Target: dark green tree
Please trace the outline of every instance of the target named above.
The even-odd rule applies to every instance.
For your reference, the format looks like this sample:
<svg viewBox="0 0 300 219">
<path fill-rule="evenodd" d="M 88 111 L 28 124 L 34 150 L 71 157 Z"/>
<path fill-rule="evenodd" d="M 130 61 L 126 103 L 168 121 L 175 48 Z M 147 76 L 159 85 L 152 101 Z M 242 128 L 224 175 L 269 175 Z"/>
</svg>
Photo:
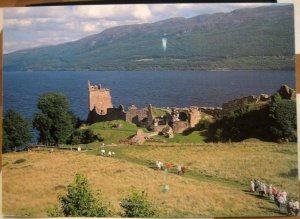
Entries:
<svg viewBox="0 0 300 219">
<path fill-rule="evenodd" d="M 81 144 L 83 136 L 82 136 L 83 134 L 81 130 L 75 130 L 70 137 L 67 143 L 70 144 L 76 145 Z"/>
<path fill-rule="evenodd" d="M 65 143 L 73 131 L 75 124 L 74 114 L 70 112 L 67 97 L 60 93 L 48 93 L 43 95 L 39 98 L 38 105 L 37 105 L 40 112 L 36 113 L 33 120 L 33 125 L 39 132 L 39 142 L 42 142 L 43 144 L 52 143 L 58 144 Z"/>
<path fill-rule="evenodd" d="M 90 129 L 86 129 L 82 130 L 83 129 L 78 129 L 74 131 L 68 140 L 67 143 L 76 145 L 79 144 L 87 144 L 96 141 L 103 141 L 103 139 L 100 135 L 96 134 L 91 130 Z"/>
<path fill-rule="evenodd" d="M 132 189 L 131 194 L 130 193 L 127 197 L 122 199 L 120 204 L 124 211 L 125 212 L 120 215 L 123 217 L 139 217 L 148 218 L 157 217 L 159 213 L 159 211 L 157 207 L 149 200 L 148 199 L 147 195 L 144 191 L 140 192 L 133 190 Z"/>
<path fill-rule="evenodd" d="M 96 199 L 93 195 L 89 187 L 87 179 L 83 176 L 77 173 L 76 175 L 75 183 L 68 186 L 67 190 L 67 194 L 64 196 L 60 196 L 59 199 L 64 216 L 69 217 L 69 216 L 76 217 L 107 217 L 111 216 L 111 212 L 108 207 L 108 205 L 104 204 Z"/>
<path fill-rule="evenodd" d="M 3 134 L 2 139 L 3 137 L 2 142 L 2 154 L 5 150 L 4 151 L 5 148 L 3 147 L 11 145 L 11 143 L 9 139 L 8 140 L 8 135 L 7 135 L 5 130 L 3 128 Z"/>
<path fill-rule="evenodd" d="M 31 132 L 31 127 L 29 122 L 19 113 L 13 109 L 10 109 L 5 112 L 3 120 L 3 145 L 6 146 L 13 148 L 16 146 L 20 146 L 25 144 L 31 141 L 32 137 Z"/>
</svg>

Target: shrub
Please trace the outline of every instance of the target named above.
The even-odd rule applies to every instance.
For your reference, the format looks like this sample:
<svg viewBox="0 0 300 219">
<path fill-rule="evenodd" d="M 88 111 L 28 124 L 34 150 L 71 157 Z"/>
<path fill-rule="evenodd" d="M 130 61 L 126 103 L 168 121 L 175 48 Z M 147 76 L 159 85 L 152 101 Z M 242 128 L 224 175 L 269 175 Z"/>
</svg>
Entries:
<svg viewBox="0 0 300 219">
<path fill-rule="evenodd" d="M 196 125 L 196 130 L 201 130 L 199 131 L 204 130 L 205 130 L 209 128 L 209 125 L 212 123 L 208 120 L 202 120 L 197 124 Z"/>
<path fill-rule="evenodd" d="M 278 102 L 277 103 L 275 107 L 270 110 L 270 117 L 273 118 L 274 124 L 270 127 L 271 132 L 275 138 L 276 139 L 282 138 L 286 138 L 290 140 L 291 141 L 296 141 L 297 138 L 296 133 L 296 102 L 292 100 L 288 100 L 284 99 Z"/>
<path fill-rule="evenodd" d="M 150 218 L 153 217 L 157 217 L 159 212 L 158 210 L 150 200 L 149 202 L 147 195 L 144 191 L 140 192 L 140 193 L 134 190 L 133 190 L 127 197 L 122 199 L 120 205 L 122 207 L 124 211 L 125 212 L 120 215 L 123 217 L 146 217 Z"/>
<path fill-rule="evenodd" d="M 50 217 L 64 217 L 64 214 L 61 208 L 57 206 L 54 207 L 46 209 L 47 215 Z"/>
<path fill-rule="evenodd" d="M 96 141 L 103 141 L 103 139 L 98 135 L 94 134 L 94 132 L 88 129 L 84 131 L 83 132 L 82 139 L 82 143 L 85 144 L 86 144 Z"/>
<path fill-rule="evenodd" d="M 75 183 L 68 186 L 67 190 L 67 194 L 64 196 L 60 196 L 59 199 L 64 216 L 81 217 L 107 217 L 111 216 L 111 212 L 108 208 L 108 206 L 103 204 L 103 203 L 98 201 L 93 195 L 89 187 L 87 179 L 83 176 L 77 173 L 76 176 Z"/>
<path fill-rule="evenodd" d="M 84 130 L 75 130 L 70 137 L 68 141 L 69 144 L 75 144 L 73 145 L 83 144 L 87 144 L 96 141 L 103 141 L 103 139 L 100 135 L 94 134 L 94 132 L 88 129 Z"/>
<path fill-rule="evenodd" d="M 29 217 L 33 216 L 33 212 L 32 209 L 27 209 L 23 208 L 18 212 L 18 216 L 19 215 L 23 217 Z"/>
</svg>

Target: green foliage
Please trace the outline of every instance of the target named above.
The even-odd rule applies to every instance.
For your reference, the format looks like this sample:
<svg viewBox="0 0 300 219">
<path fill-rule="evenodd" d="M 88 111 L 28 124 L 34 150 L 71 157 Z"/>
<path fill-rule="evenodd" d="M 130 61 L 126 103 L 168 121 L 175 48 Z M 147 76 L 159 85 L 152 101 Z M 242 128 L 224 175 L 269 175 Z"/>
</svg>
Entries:
<svg viewBox="0 0 300 219">
<path fill-rule="evenodd" d="M 296 133 L 297 124 L 296 121 L 296 102 L 292 100 L 288 100 L 284 99 L 279 102 L 275 105 L 274 111 L 270 112 L 271 118 L 275 119 L 274 120 L 274 124 L 270 127 L 271 132 L 276 139 L 285 138 L 291 141 L 296 141 L 297 138 Z"/>
<path fill-rule="evenodd" d="M 125 212 L 120 215 L 123 217 L 143 217 L 145 218 L 158 217 L 159 211 L 154 205 L 155 204 L 148 200 L 148 196 L 147 195 L 144 191 L 140 192 L 133 190 L 132 189 L 131 194 L 130 194 L 125 198 L 122 199 L 120 204 L 124 211 Z"/>
<path fill-rule="evenodd" d="M 12 144 L 9 138 L 8 139 L 8 135 L 7 135 L 5 130 L 4 129 L 3 127 L 3 134 L 2 139 L 3 137 L 2 142 L 2 151 L 4 154 L 4 148 L 6 145 L 12 147 L 9 145 L 13 145 Z"/>
<path fill-rule="evenodd" d="M 285 138 L 291 141 L 296 141 L 296 103 L 292 100 L 282 99 L 279 94 L 275 94 L 269 104 L 261 108 L 258 108 L 254 105 L 246 104 L 229 116 L 225 116 L 217 120 L 208 127 L 208 137 L 209 141 L 240 141 L 249 138 L 257 138 L 262 140 L 273 141 L 283 138 Z"/>
<path fill-rule="evenodd" d="M 12 148 L 16 146 L 20 146 L 25 144 L 31 141 L 32 137 L 30 130 L 31 130 L 30 124 L 21 114 L 16 111 L 12 109 L 5 111 L 3 122 L 3 142 L 4 146 L 7 146 Z"/>
<path fill-rule="evenodd" d="M 59 199 L 64 216 L 81 217 L 107 217 L 111 216 L 111 211 L 107 208 L 109 207 L 103 204 L 103 203 L 98 201 L 93 195 L 89 187 L 87 179 L 83 176 L 77 173 L 76 175 L 75 183 L 68 186 L 67 193 L 65 196 L 60 196 Z"/>
<path fill-rule="evenodd" d="M 24 209 L 21 209 L 18 213 L 19 216 L 26 217 L 32 217 L 34 214 L 32 210 L 33 209 L 28 209 L 22 208 Z"/>
<path fill-rule="evenodd" d="M 12 164 L 18 164 L 26 161 L 26 159 L 22 158 L 18 159 Z"/>
<path fill-rule="evenodd" d="M 75 130 L 70 137 L 68 141 L 69 144 L 75 144 L 73 145 L 83 144 L 87 144 L 96 141 L 103 141 L 103 140 L 99 134 L 94 134 L 94 132 L 92 130 L 88 129 L 81 130 L 79 129 L 80 130 Z"/>
<path fill-rule="evenodd" d="M 58 144 L 65 143 L 73 131 L 76 123 L 76 119 L 73 114 L 69 110 L 69 104 L 66 96 L 60 93 L 48 93 L 43 95 L 39 98 L 38 105 L 39 112 L 34 115 L 33 125 L 39 132 L 39 141 L 43 143 L 43 144 L 52 143 Z"/>
<path fill-rule="evenodd" d="M 64 217 L 64 213 L 60 207 L 56 206 L 51 208 L 46 209 L 46 210 L 48 217 Z"/>
<path fill-rule="evenodd" d="M 269 115 L 271 118 L 275 118 L 275 112 L 278 105 L 282 99 L 281 95 L 277 92 L 276 94 L 272 96 L 272 99 L 270 104 L 269 105 Z"/>
<path fill-rule="evenodd" d="M 198 130 L 204 130 L 208 129 L 211 122 L 207 120 L 202 120 L 197 124 L 196 125 L 195 129 Z"/>
</svg>

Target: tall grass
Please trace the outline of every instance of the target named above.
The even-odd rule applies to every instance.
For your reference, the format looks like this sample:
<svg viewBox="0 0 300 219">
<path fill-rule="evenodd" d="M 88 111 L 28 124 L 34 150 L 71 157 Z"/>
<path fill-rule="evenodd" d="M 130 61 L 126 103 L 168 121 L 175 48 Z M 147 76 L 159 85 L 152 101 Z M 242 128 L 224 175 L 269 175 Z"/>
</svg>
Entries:
<svg viewBox="0 0 300 219">
<path fill-rule="evenodd" d="M 269 184 L 271 183 L 280 189 L 288 191 L 290 196 L 295 198 L 298 197 L 297 164 L 297 144 L 280 144 L 257 141 L 255 142 L 244 142 L 228 144 L 216 144 L 212 143 L 208 144 L 188 145 L 175 145 L 167 147 L 160 147 L 146 146 L 142 149 L 138 146 L 122 151 L 125 155 L 142 159 L 155 161 L 156 160 L 162 160 L 166 162 L 170 162 L 176 165 L 184 165 L 190 170 L 196 173 L 215 178 L 227 179 L 245 185 L 249 185 L 252 179 L 259 179 Z"/>
<path fill-rule="evenodd" d="M 46 210 L 58 203 L 57 195 L 66 193 L 65 186 L 71 183 L 76 173 L 82 173 L 86 175 L 92 187 L 93 191 L 97 191 L 101 190 L 104 198 L 111 203 L 116 212 L 120 211 L 119 200 L 127 194 L 128 190 L 131 186 L 135 187 L 139 190 L 145 190 L 161 211 L 161 217 L 240 216 L 264 216 L 277 215 L 275 205 L 264 200 L 259 199 L 244 192 L 239 188 L 231 187 L 218 183 L 210 182 L 179 176 L 175 174 L 166 174 L 162 171 L 157 171 L 142 164 L 138 164 L 125 160 L 96 156 L 83 153 L 68 151 L 56 151 L 52 154 L 45 151 L 33 152 L 9 153 L 3 155 L 3 162 L 8 164 L 3 167 L 3 211 L 5 215 L 10 215 L 19 216 L 27 212 L 34 216 L 46 216 Z M 151 148 L 144 147 L 140 152 L 142 157 L 146 157 L 145 152 L 149 153 L 156 158 L 167 159 L 166 155 L 156 153 L 163 152 L 168 148 Z M 171 151 L 178 148 L 169 147 L 167 152 L 172 156 L 175 161 L 184 158 L 178 157 L 177 153 Z M 127 152 L 138 157 L 139 152 L 137 148 L 133 148 L 127 147 Z M 21 158 L 26 158 L 26 162 L 17 165 L 13 164 L 14 161 Z M 164 184 L 168 184 L 170 188 L 169 192 L 163 194 L 162 189 Z M 179 154 L 184 154 L 182 149 Z M 202 147 L 196 147 L 198 151 Z"/>
</svg>

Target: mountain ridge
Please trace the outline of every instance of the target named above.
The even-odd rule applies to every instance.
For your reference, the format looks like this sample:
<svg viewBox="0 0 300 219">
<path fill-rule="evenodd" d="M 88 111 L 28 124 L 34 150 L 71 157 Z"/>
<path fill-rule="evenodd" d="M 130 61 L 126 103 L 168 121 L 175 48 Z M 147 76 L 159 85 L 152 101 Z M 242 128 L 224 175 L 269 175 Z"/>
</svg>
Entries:
<svg viewBox="0 0 300 219">
<path fill-rule="evenodd" d="M 4 55 L 4 70 L 201 70 L 230 69 L 245 70 L 264 69 L 294 69 L 294 39 L 293 6 L 265 6 L 256 8 L 238 9 L 228 13 L 220 13 L 200 15 L 189 18 L 177 17 L 151 23 L 127 25 L 118 26 L 106 29 L 99 33 L 88 36 L 78 40 L 61 44 L 21 50 Z M 166 52 L 162 51 L 161 40 L 163 36 L 168 39 Z"/>
</svg>

